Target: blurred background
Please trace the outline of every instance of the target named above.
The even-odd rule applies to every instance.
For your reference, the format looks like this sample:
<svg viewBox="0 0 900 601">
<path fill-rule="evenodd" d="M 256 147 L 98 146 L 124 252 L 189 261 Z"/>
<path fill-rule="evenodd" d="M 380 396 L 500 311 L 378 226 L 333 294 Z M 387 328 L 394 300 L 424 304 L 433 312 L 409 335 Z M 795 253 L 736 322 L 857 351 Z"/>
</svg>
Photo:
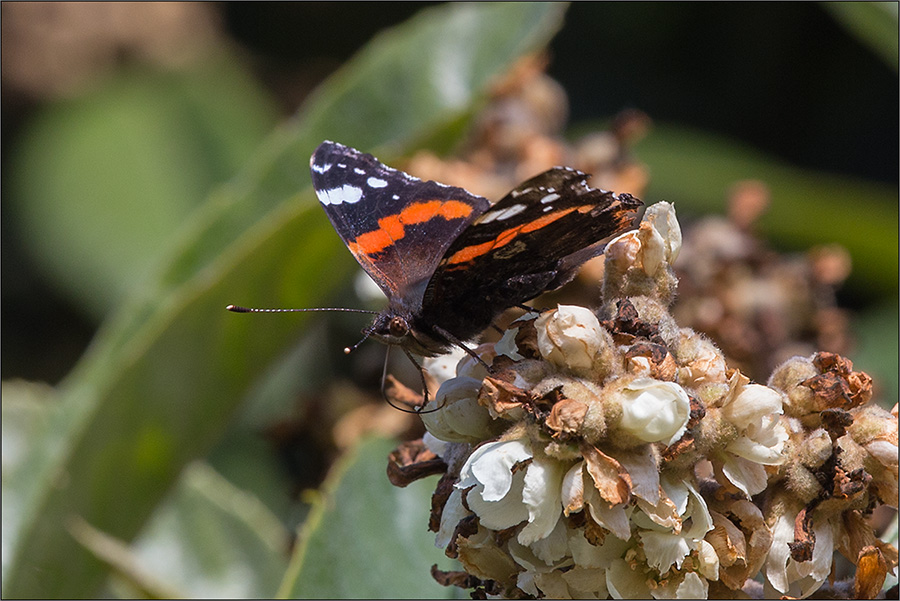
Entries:
<svg viewBox="0 0 900 601">
<path fill-rule="evenodd" d="M 488 83 L 503 74 L 517 56 L 546 48 L 546 73 L 564 92 L 559 137 L 573 140 L 589 132 L 613 129 L 625 109 L 640 111 L 641 134 L 626 149 L 647 179 L 641 198 L 675 201 L 684 227 L 734 209 L 736 184 L 754 182 L 766 208 L 753 218 L 753 233 L 764 246 L 787 255 L 824 247 L 833 274 L 812 279 L 828 288 L 830 319 L 840 321 L 840 349 L 874 377 L 880 402 L 889 409 L 897 401 L 898 260 L 898 104 L 897 9 L 896 3 L 579 3 L 496 23 L 465 13 L 443 29 L 440 3 L 2 3 L 2 51 L 2 322 L 4 431 L 4 522 L 30 523 L 29 510 L 65 517 L 65 503 L 39 482 L 17 492 L 22 515 L 5 508 L 15 469 L 60 463 L 69 474 L 101 477 L 104 458 L 118 448 L 147 487 L 123 493 L 131 478 L 102 486 L 110 498 L 148 498 L 141 507 L 119 513 L 99 504 L 91 480 L 79 509 L 92 525 L 41 538 L 15 558 L 40 558 L 52 541 L 75 536 L 88 553 L 86 573 L 105 575 L 104 543 L 143 537 L 132 551 L 151 574 L 116 566 L 130 587 L 105 591 L 271 596 L 287 565 L 293 534 L 315 504 L 301 492 L 319 485 L 333 459 L 350 446 L 328 438 L 320 426 L 376 398 L 383 350 L 374 343 L 349 360 L 340 353 L 364 324 L 344 316 L 309 319 L 218 315 L 225 303 L 294 306 L 371 306 L 352 291 L 354 266 L 321 211 L 299 212 L 312 204 L 305 157 L 325 137 L 402 158 L 423 147 L 443 156 L 459 152 L 472 116 L 483 106 Z M 157 582 L 152 578 L 191 512 L 226 497 L 242 509 L 227 514 L 282 560 L 273 569 L 236 556 L 213 561 L 208 536 L 202 552 L 180 540 L 182 581 Z M 31 429 L 66 440 L 28 464 Z M 169 424 L 135 417 L 135 404 L 161 416 L 182 415 L 179 431 L 166 448 Z M 464 84 L 445 76 L 441 61 L 472 61 Z M 80 590 L 63 574 L 56 592 L 95 591 L 101 576 L 86 577 Z M 239 563 L 255 577 L 223 583 L 216 573 Z M 437 111 L 416 94 L 426 84 L 444 93 Z M 11 560 L 17 527 L 4 534 L 4 572 Z M 293 588 L 309 595 L 340 596 L 341 590 Z M 187 547 L 208 558 L 188 570 Z M 57 401 L 73 407 L 64 417 L 48 417 Z M 53 593 L 19 579 L 15 591 Z M 822 323 L 804 336 L 821 342 Z M 181 354 L 197 359 L 184 374 Z M 386 428 L 402 436 L 406 423 Z M 417 28 L 438 37 L 415 38 Z M 167 387 L 183 390 L 168 400 Z M 57 423 L 77 424 L 75 434 Z"/>
<path fill-rule="evenodd" d="M 404 20 L 429 3 L 354 4 L 343 7 L 330 3 L 91 4 L 4 3 L 2 138 L 4 214 L 2 243 L 4 348 L 3 378 L 20 377 L 56 383 L 72 368 L 100 322 L 150 261 L 154 252 L 210 190 L 231 177 L 275 124 L 293 114 L 312 89 L 381 29 Z M 690 127 L 724 137 L 790 165 L 891 186 L 897 182 L 897 61 L 874 27 L 860 35 L 858 19 L 839 4 L 742 5 L 643 3 L 635 5 L 574 4 L 561 32 L 551 41 L 549 72 L 569 94 L 571 128 L 608 118 L 624 108 L 639 108 L 658 123 Z M 873 291 L 852 287 L 839 291 L 851 306 L 861 309 L 892 295 L 890 284 Z M 846 199 L 841 212 L 859 212 L 855 199 Z M 227 65 L 209 65 L 210 58 L 226 55 Z M 889 2 L 872 10 L 891 16 Z M 689 211 L 691 198 L 679 199 Z"/>
</svg>

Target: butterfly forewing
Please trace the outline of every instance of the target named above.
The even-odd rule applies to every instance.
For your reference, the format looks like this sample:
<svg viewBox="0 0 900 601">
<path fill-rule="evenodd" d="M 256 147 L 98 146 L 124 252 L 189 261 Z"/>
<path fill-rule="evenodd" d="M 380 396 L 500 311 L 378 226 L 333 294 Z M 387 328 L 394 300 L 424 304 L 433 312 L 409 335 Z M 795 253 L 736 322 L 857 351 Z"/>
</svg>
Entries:
<svg viewBox="0 0 900 601">
<path fill-rule="evenodd" d="M 421 286 L 416 286 L 430 278 L 448 247 L 469 224 L 488 208 L 490 202 L 463 189 L 429 181 L 423 181 L 386 166 L 370 155 L 337 143 L 325 141 L 315 150 L 310 162 L 313 185 L 319 199 L 337 232 L 361 265 L 391 300 L 417 308 L 421 300 Z"/>
</svg>

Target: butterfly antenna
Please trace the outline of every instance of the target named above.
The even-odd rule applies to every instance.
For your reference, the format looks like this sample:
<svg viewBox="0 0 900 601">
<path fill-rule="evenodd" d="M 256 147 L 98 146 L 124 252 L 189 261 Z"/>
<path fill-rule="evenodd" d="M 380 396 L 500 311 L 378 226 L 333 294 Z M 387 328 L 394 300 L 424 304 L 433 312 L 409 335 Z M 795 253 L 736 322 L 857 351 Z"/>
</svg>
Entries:
<svg viewBox="0 0 900 601">
<path fill-rule="evenodd" d="M 371 334 L 371 329 L 365 329 L 363 338 L 353 345 L 349 347 L 345 347 L 342 351 L 346 354 L 349 354 L 355 350 L 364 342 L 368 339 Z M 388 349 L 389 352 L 389 346 Z"/>
<path fill-rule="evenodd" d="M 327 308 L 251 308 L 235 305 L 228 305 L 225 310 L 238 313 L 275 313 L 298 312 L 319 312 L 328 311 L 347 312 L 371 314 L 376 314 L 379 312 L 370 310 L 347 308 L 335 308 L 331 307 Z"/>
</svg>

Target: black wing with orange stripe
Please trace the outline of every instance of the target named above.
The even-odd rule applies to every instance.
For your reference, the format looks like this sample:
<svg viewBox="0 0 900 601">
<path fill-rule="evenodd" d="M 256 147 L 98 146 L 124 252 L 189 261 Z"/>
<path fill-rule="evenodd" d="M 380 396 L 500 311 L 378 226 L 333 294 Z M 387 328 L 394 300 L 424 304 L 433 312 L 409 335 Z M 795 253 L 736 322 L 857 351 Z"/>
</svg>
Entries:
<svg viewBox="0 0 900 601">
<path fill-rule="evenodd" d="M 423 285 L 432 275 L 446 250 L 466 227 L 489 207 L 489 201 L 460 188 L 418 179 L 382 164 L 373 156 L 335 142 L 325 141 L 317 149 L 309 162 L 315 191 L 335 229 L 359 263 L 392 301 L 407 305 L 414 311 L 420 303 Z"/>
<path fill-rule="evenodd" d="M 628 194 L 619 194 L 592 188 L 587 183 L 587 175 L 574 169 L 557 167 L 524 182 L 472 222 L 447 249 L 425 291 L 418 327 L 434 324 L 465 340 L 486 328 L 500 312 L 568 282 L 582 262 L 602 252 L 606 239 L 632 228 L 641 202 Z"/>
</svg>

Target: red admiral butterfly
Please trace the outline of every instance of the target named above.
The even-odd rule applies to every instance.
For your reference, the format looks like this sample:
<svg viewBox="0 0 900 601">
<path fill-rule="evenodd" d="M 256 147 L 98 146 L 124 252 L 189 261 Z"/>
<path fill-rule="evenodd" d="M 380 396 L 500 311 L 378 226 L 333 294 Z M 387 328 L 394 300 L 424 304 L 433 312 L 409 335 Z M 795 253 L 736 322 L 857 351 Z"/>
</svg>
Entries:
<svg viewBox="0 0 900 601">
<path fill-rule="evenodd" d="M 605 240 L 633 227 L 641 201 L 628 194 L 618 194 L 588 187 L 586 174 L 567 167 L 555 167 L 522 183 L 495 204 L 460 188 L 418 179 L 382 164 L 373 156 L 327 140 L 319 146 L 309 161 L 314 189 L 334 227 L 358 262 L 389 298 L 389 305 L 363 333 L 421 356 L 437 356 L 483 332 L 501 312 L 569 282 L 583 262 L 602 252 Z M 230 305 L 229 310 L 253 311 Z"/>
</svg>

